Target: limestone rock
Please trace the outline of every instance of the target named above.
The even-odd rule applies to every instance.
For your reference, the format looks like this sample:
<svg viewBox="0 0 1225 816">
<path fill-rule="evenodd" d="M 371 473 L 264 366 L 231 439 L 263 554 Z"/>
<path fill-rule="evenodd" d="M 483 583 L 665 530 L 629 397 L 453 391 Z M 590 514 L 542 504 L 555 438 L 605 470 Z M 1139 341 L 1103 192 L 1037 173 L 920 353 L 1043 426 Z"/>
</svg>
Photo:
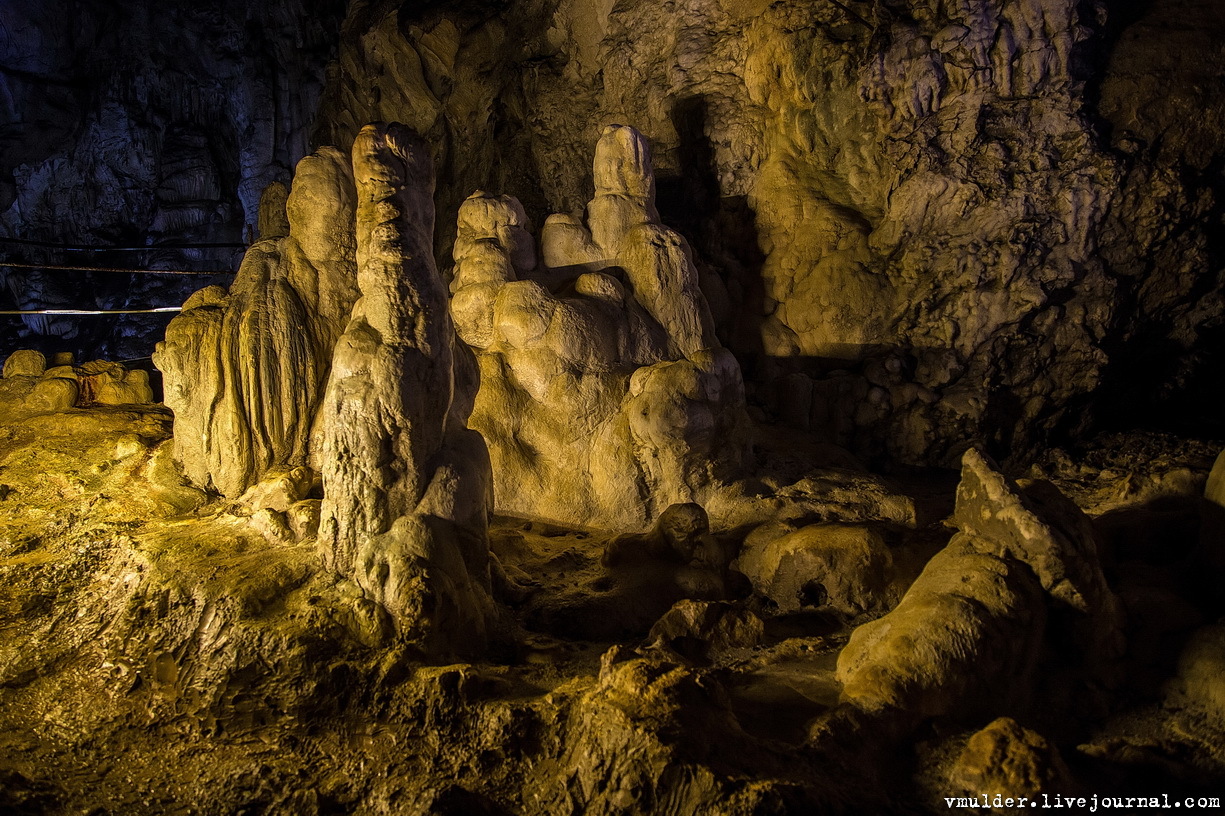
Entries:
<svg viewBox="0 0 1225 816">
<path fill-rule="evenodd" d="M 726 602 L 683 600 L 662 616 L 651 629 L 646 639 L 647 644 L 662 647 L 687 657 L 707 658 L 734 649 L 748 649 L 760 644 L 764 636 L 764 624 L 754 613 L 742 607 Z"/>
<path fill-rule="evenodd" d="M 259 240 L 282 238 L 289 235 L 290 228 L 286 208 L 289 191 L 285 185 L 279 182 L 274 182 L 265 188 L 260 198 L 257 225 L 257 235 Z"/>
<path fill-rule="evenodd" d="M 522 206 L 515 199 L 476 192 L 461 205 L 458 222 L 452 306 L 460 336 L 476 351 L 481 379 L 471 422 L 490 444 L 498 506 L 502 511 L 587 525 L 643 527 L 665 505 L 701 500 L 740 473 L 748 447 L 744 388 L 738 363 L 718 342 L 687 242 L 660 223 L 654 202 L 654 178 L 648 142 L 632 128 L 610 125 L 598 142 L 593 169 L 597 194 L 588 207 L 588 225 L 568 216 L 550 216 L 540 237 L 545 266 L 541 269 Z"/>
<path fill-rule="evenodd" d="M 185 302 L 183 312 L 170 323 L 153 359 L 164 375 L 165 403 L 176 413 L 176 453 L 191 481 L 203 487 L 212 487 L 229 497 L 239 496 L 271 469 L 300 466 L 312 461 L 311 433 L 334 347 L 357 295 L 353 225 L 354 201 L 352 172 L 347 158 L 334 148 L 325 148 L 302 160 L 286 205 L 290 234 L 253 244 L 228 292 L 216 286 L 198 291 Z"/>
<path fill-rule="evenodd" d="M 292 469 L 268 472 L 261 481 L 250 488 L 241 496 L 240 501 L 248 505 L 254 510 L 268 509 L 283 513 L 289 511 L 291 507 L 307 498 L 313 486 L 313 474 L 309 468 L 299 466 Z"/>
<path fill-rule="evenodd" d="M 487 641 L 491 608 L 487 525 L 490 508 L 490 465 L 483 440 L 464 424 L 474 384 L 457 373 L 457 338 L 447 310 L 446 291 L 430 251 L 434 221 L 432 162 L 422 140 L 401 124 L 364 127 L 352 149 L 357 188 L 357 279 L 361 293 L 336 348 L 320 416 L 321 465 L 323 484 L 319 545 L 326 567 L 352 580 L 391 615 L 401 638 L 432 656 L 481 653 Z"/>
<path fill-rule="evenodd" d="M 850 618 L 869 612 L 884 612 L 896 602 L 891 586 L 892 557 L 884 538 L 871 526 L 823 524 L 814 524 L 801 527 L 767 525 L 754 531 L 747 538 L 736 563 L 737 568 L 750 579 L 756 590 L 775 602 L 780 612 L 794 612 L 806 608 L 826 608 Z"/>
<path fill-rule="evenodd" d="M 80 388 L 79 402 L 84 405 L 94 404 L 102 405 L 147 404 L 153 402 L 153 395 L 147 372 L 139 369 L 128 370 L 122 364 L 100 360 L 85 363 L 75 369 L 75 376 Z"/>
<path fill-rule="evenodd" d="M 82 9 L 60 0 L 17 0 L 6 7 L 5 25 L 14 45 L 4 47 L 3 63 L 18 72 L 5 85 L 7 140 L 0 155 L 0 234 L 63 244 L 116 245 L 149 243 L 150 250 L 102 265 L 205 271 L 234 269 L 242 254 L 228 247 L 253 235 L 261 191 L 273 181 L 287 181 L 296 162 L 311 151 L 313 121 L 323 88 L 326 64 L 336 47 L 344 2 L 293 0 L 255 7 L 204 2 L 176 9 L 150 7 L 150 14 L 107 0 Z M 100 275 L 88 272 L 15 270 L 5 275 L 22 308 L 121 309 L 143 304 L 166 306 L 179 303 L 201 282 L 199 277 Z M 26 314 L 24 330 L 71 339 L 94 355 L 115 359 L 146 358 L 165 330 L 165 319 L 155 315 L 133 315 L 115 319 Z M 31 248 L 10 260 L 57 264 L 67 260 L 61 252 Z M 182 245 L 215 244 L 202 250 Z"/>
<path fill-rule="evenodd" d="M 36 381 L 25 402 L 25 409 L 32 413 L 49 413 L 68 410 L 77 404 L 79 392 L 77 383 L 74 379 L 64 378 L 49 378 Z"/>
<path fill-rule="evenodd" d="M 844 683 L 843 700 L 872 711 L 894 711 L 894 722 L 906 727 L 926 717 L 970 710 L 1000 712 L 999 704 L 1023 706 L 1032 690 L 1040 647 L 1057 654 L 1068 687 L 1085 679 L 1109 683 L 1122 651 L 1122 607 L 1102 575 L 1092 525 L 1080 510 L 1050 483 L 1032 482 L 1023 490 L 1004 476 L 973 447 L 965 453 L 953 521 L 961 531 L 928 564 L 895 609 L 883 617 L 857 628 L 838 660 L 838 678 Z M 995 701 L 995 708 L 983 708 L 985 701 Z"/>
<path fill-rule="evenodd" d="M 41 365 L 45 358 L 38 352 L 15 352 L 6 364 L 6 369 L 21 369 L 28 373 L 16 373 L 0 378 L 0 418 L 9 421 L 18 421 L 30 415 L 101 406 L 145 405 L 154 402 L 148 372 L 138 369 L 130 370 L 120 363 L 96 359 L 74 367 L 69 354 L 67 361 L 48 368 Z"/>
<path fill-rule="evenodd" d="M 703 282 L 708 300 L 733 303 L 719 324 L 733 352 L 785 359 L 782 365 L 745 368 L 762 391 L 799 371 L 816 386 L 806 416 L 817 432 L 833 426 L 857 455 L 954 466 L 967 439 L 986 439 L 1001 456 L 1024 456 L 1053 428 L 1075 426 L 1099 410 L 1131 423 L 1138 409 L 1197 393 L 1178 407 L 1209 421 L 1218 367 L 1204 328 L 1225 313 L 1211 252 L 1213 157 L 1222 153 L 1222 85 L 1213 48 L 1225 25 L 1209 3 L 1164 0 L 1120 14 L 1069 0 L 980 0 L 952 3 L 895 1 L 889 21 L 874 18 L 876 4 L 691 0 L 670 4 L 636 0 L 593 4 L 567 0 L 548 4 L 511 2 L 470 25 L 402 5 L 351 9 L 340 62 L 321 113 L 324 131 L 349 137 L 369 119 L 406 116 L 436 144 L 442 167 L 436 204 L 448 216 L 478 187 L 514 194 L 533 217 L 554 211 L 541 242 L 547 264 L 601 262 L 607 255 L 576 217 L 593 192 L 619 224 L 642 220 L 650 188 L 626 177 L 647 164 L 629 150 L 591 185 L 571 171 L 609 121 L 630 125 L 652 140 L 657 209 L 715 269 Z M 893 385 L 872 383 L 880 360 L 905 362 Z M 445 223 L 437 240 L 440 255 L 452 244 Z M 1100 58 L 1078 59 L 1101 44 Z"/>
<path fill-rule="evenodd" d="M 5 360 L 3 367 L 3 377 L 7 378 L 17 376 L 41 376 L 45 370 L 47 365 L 46 357 L 40 352 L 33 350 L 20 350 L 12 353 Z"/>
<path fill-rule="evenodd" d="M 988 793 L 993 803 L 997 793 L 1005 800 L 1026 798 L 1032 802 L 1042 793 L 1052 794 L 1069 792 L 1073 784 L 1071 775 L 1057 748 L 1039 734 L 1022 726 L 1010 717 L 1000 717 L 969 738 L 948 771 L 948 783 L 957 794 L 979 796 Z M 1030 808 L 1004 806 L 990 810 L 996 813 L 1020 814 L 1032 812 Z"/>
<path fill-rule="evenodd" d="M 1001 706 L 1024 704 L 1029 692 L 1047 617 L 1041 588 L 1027 567 L 1015 561 L 977 552 L 969 538 L 961 534 L 932 558 L 893 612 L 856 628 L 837 661 L 837 679 L 843 683 L 842 700 L 873 712 L 889 712 L 911 724 L 930 716 L 1000 710 Z"/>
<path fill-rule="evenodd" d="M 1030 567 L 1052 600 L 1052 611 L 1090 664 L 1107 664 L 1121 655 L 1122 606 L 1106 583 L 1099 558 L 1095 528 L 1082 511 L 1049 482 L 1034 481 L 1020 488 L 1002 475 L 986 457 L 973 448 L 965 452 L 953 521 L 963 533 L 971 537 L 977 550 L 1003 558 L 1013 558 Z"/>
<path fill-rule="evenodd" d="M 970 449 L 963 456 L 962 478 L 957 491 L 957 503 L 953 521 L 962 532 L 973 536 L 995 555 L 1013 557 L 1030 565 L 1046 590 L 1069 607 L 1084 611 L 1097 603 L 1100 595 L 1108 591 L 1093 549 L 1094 538 L 1091 528 L 1082 527 L 1076 536 L 1067 535 L 1064 530 L 1043 520 L 1035 510 L 1033 498 L 1022 494 L 978 450 Z"/>
</svg>

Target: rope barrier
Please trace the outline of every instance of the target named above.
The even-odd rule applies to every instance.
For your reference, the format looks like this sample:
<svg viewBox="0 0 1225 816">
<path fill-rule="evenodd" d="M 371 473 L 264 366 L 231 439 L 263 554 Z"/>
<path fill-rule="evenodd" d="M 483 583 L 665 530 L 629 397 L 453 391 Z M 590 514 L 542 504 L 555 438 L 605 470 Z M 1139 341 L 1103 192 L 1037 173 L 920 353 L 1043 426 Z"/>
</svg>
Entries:
<svg viewBox="0 0 1225 816">
<path fill-rule="evenodd" d="M 38 310 L 0 310 L 0 315 L 42 315 L 65 316 L 128 314 L 142 314 L 175 313 L 182 311 L 181 307 L 158 307 L 149 309 L 107 310 L 44 309 Z"/>
<path fill-rule="evenodd" d="M 32 269 L 66 271 L 102 272 L 109 273 L 154 274 L 199 276 L 204 275 L 232 275 L 237 273 L 232 270 L 199 271 L 179 270 L 155 270 L 128 268 L 106 267 L 93 267 L 66 265 L 29 264 L 4 261 L 0 261 L 0 266 L 22 269 Z"/>
<path fill-rule="evenodd" d="M 247 248 L 247 243 L 184 243 L 137 246 L 105 246 L 62 244 L 51 242 L 0 236 L 0 243 L 51 248 L 69 251 L 118 251 L 123 252 L 146 251 L 165 249 Z"/>
</svg>

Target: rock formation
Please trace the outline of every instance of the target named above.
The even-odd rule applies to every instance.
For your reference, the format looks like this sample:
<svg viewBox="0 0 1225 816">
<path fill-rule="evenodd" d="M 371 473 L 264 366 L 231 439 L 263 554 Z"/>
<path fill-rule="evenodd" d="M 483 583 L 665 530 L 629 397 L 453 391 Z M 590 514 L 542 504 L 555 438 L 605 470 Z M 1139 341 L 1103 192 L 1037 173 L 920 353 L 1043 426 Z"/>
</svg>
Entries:
<svg viewBox="0 0 1225 816">
<path fill-rule="evenodd" d="M 865 613 L 882 613 L 897 604 L 897 590 L 891 585 L 893 563 L 889 547 L 878 530 L 866 525 L 811 524 L 796 528 L 788 524 L 770 523 L 755 530 L 747 537 L 736 563 L 737 567 L 752 583 L 758 592 L 772 601 L 780 612 L 794 612 L 807 608 L 823 608 L 852 619 Z"/>
<path fill-rule="evenodd" d="M 1065 690 L 1088 680 L 1094 684 L 1109 682 L 1110 672 L 1122 653 L 1120 604 L 1106 584 L 1098 557 L 1095 534 L 1086 517 L 1059 491 L 1045 482 L 1032 483 L 1022 492 L 974 448 L 965 452 L 954 521 L 960 532 L 929 563 L 893 611 L 856 629 L 838 660 L 838 678 L 843 684 L 842 699 L 861 709 L 911 726 L 928 717 L 988 711 L 1024 710 L 1033 696 L 1043 649 L 1060 653 L 1059 665 L 1075 667 L 1077 679 L 1064 686 Z"/>
<path fill-rule="evenodd" d="M 251 247 L 229 291 L 215 286 L 198 291 L 185 302 L 182 313 L 171 322 L 153 357 L 164 376 L 165 402 L 176 414 L 175 453 L 191 481 L 235 499 L 273 468 L 301 466 L 313 461 L 311 434 L 334 348 L 358 293 L 355 267 L 353 177 L 348 158 L 334 148 L 325 148 L 301 161 L 285 208 L 290 234 L 260 241 Z"/>
<path fill-rule="evenodd" d="M 752 399 L 770 416 L 796 424 L 867 457 L 954 466 L 966 439 L 979 439 L 997 456 L 1026 455 L 1051 431 L 1080 428 L 1098 416 L 1126 418 L 1146 406 L 1215 388 L 1220 359 L 1196 340 L 1223 320 L 1215 246 L 1204 226 L 1221 208 L 1211 158 L 1225 147 L 1219 127 L 1222 87 L 1211 45 L 1223 26 L 1220 10 L 1197 0 L 1158 0 L 1143 7 L 1058 0 L 831 2 L 566 2 L 550 4 L 511 3 L 502 14 L 433 16 L 390 4 L 350 14 L 339 68 L 323 105 L 323 128 L 343 139 L 371 118 L 405 117 L 433 140 L 440 162 L 439 212 L 449 214 L 477 187 L 514 194 L 534 219 L 579 209 L 591 191 L 571 170 L 606 122 L 622 122 L 649 136 L 655 149 L 659 210 L 710 265 L 701 280 L 725 344 L 742 359 Z M 1190 402 L 1182 421 L 1216 423 Z M 446 223 L 438 235 L 441 254 L 452 244 Z"/>
<path fill-rule="evenodd" d="M 432 162 L 421 140 L 402 124 L 366 126 L 353 146 L 353 167 L 357 185 L 357 280 L 361 295 L 336 346 L 320 416 L 319 449 L 324 493 L 318 542 L 326 567 L 351 579 L 390 615 L 399 636 L 432 656 L 484 651 L 491 610 L 487 525 L 491 507 L 489 458 L 482 437 L 465 426 L 476 384 L 461 365 L 462 355 L 447 308 L 447 294 L 431 253 L 434 223 Z"/>
<path fill-rule="evenodd" d="M 1012 798 L 1016 803 L 1022 796 L 1034 802 L 1042 793 L 1070 795 L 1075 789 L 1072 776 L 1058 749 L 1041 735 L 1022 726 L 1012 718 L 1002 717 L 993 721 L 968 739 L 948 770 L 946 787 L 941 793 L 980 796 L 988 791 L 993 803 L 997 794 L 1004 800 Z M 1033 812 L 1027 807 L 995 807 L 993 812 L 1014 813 Z"/>
<path fill-rule="evenodd" d="M 61 411 L 76 407 L 135 405 L 149 404 L 154 401 L 147 371 L 129 370 L 119 363 L 97 360 L 74 366 L 69 362 L 48 367 L 45 355 L 32 349 L 14 351 L 5 359 L 0 387 L 0 408 L 7 421 L 18 421 L 27 415 Z"/>
<path fill-rule="evenodd" d="M 1225 778 L 1225 463 L 1222 412 L 1225 112 L 1225 4 L 1211 0 L 588 0 L 431 2 L 304 0 L 9 2 L 0 3 L 0 115 L 0 306 L 51 305 L 72 294 L 73 277 L 26 275 L 15 263 L 106 258 L 11 241 L 13 237 L 138 246 L 130 265 L 187 266 L 219 257 L 158 242 L 253 241 L 233 286 L 198 288 L 157 351 L 174 417 L 138 366 L 147 330 L 106 316 L 24 315 L 0 328 L 0 813 L 535 814 L 910 814 L 1008 810 L 994 796 L 1166 794 L 1185 809 L 1218 812 Z M 185 280 L 117 276 L 88 291 L 104 305 L 181 302 Z M 321 142 L 355 145 L 305 158 L 291 187 L 276 183 L 307 147 L 311 119 Z M 121 340 L 129 354 L 95 352 L 88 339 Z M 340 42 L 317 117 L 324 58 Z M 75 348 L 45 338 L 76 331 Z"/>
<path fill-rule="evenodd" d="M 596 148 L 593 172 L 597 194 L 588 207 L 587 225 L 572 216 L 550 216 L 542 232 L 543 266 L 539 262 L 523 209 L 515 199 L 477 192 L 460 207 L 452 307 L 461 337 L 477 352 L 482 381 L 471 422 L 489 441 L 499 510 L 586 525 L 643 527 L 665 505 L 700 500 L 739 475 L 747 449 L 747 422 L 739 364 L 717 339 L 688 245 L 680 235 L 659 223 L 649 145 L 633 128 L 607 127 Z"/>
</svg>

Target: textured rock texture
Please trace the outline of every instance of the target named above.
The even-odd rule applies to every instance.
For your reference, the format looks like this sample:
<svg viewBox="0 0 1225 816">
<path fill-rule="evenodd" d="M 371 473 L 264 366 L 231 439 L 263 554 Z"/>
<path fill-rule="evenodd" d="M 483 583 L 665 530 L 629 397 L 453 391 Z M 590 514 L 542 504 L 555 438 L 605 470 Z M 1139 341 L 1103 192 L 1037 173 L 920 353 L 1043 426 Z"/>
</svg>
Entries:
<svg viewBox="0 0 1225 816">
<path fill-rule="evenodd" d="M 800 527 L 774 523 L 761 526 L 748 536 L 736 562 L 737 568 L 783 612 L 823 607 L 851 619 L 868 611 L 880 614 L 897 603 L 896 591 L 891 585 L 893 566 L 890 550 L 881 533 L 870 526 L 815 524 Z"/>
<path fill-rule="evenodd" d="M 230 289 L 210 286 L 191 295 L 155 350 L 154 362 L 163 373 L 165 403 L 176 413 L 175 453 L 191 481 L 235 499 L 273 468 L 301 466 L 313 461 L 311 436 L 334 348 L 358 295 L 354 232 L 355 194 L 349 158 L 332 147 L 301 160 L 285 207 L 288 235 L 262 240 L 251 247 Z"/>
<path fill-rule="evenodd" d="M 1131 5 L 1067 0 L 989 0 L 954 4 L 915 0 L 868 3 L 640 2 L 512 3 L 499 13 L 468 5 L 445 14 L 374 2 L 355 6 L 347 19 L 338 74 L 324 101 L 324 129 L 342 137 L 370 118 L 404 117 L 434 143 L 440 168 L 439 209 L 445 223 L 473 189 L 496 189 L 519 198 L 530 217 L 578 212 L 593 188 L 572 170 L 606 124 L 633 125 L 654 144 L 660 216 L 690 238 L 703 261 L 701 280 L 723 339 L 749 365 L 750 397 L 771 413 L 873 457 L 953 464 L 967 440 L 980 440 L 996 456 L 1030 456 L 1034 439 L 1111 419 L 1218 381 L 1219 364 L 1209 340 L 1224 315 L 1218 294 L 1220 255 L 1201 220 L 1218 211 L 1208 157 L 1220 154 L 1220 132 L 1200 110 L 1218 104 L 1220 81 L 1207 43 L 1181 54 L 1175 19 L 1197 19 L 1210 32 L 1222 28 L 1220 9 L 1190 0 L 1159 0 L 1139 23 Z M 1187 80 L 1168 97 L 1153 83 L 1169 69 Z M 438 237 L 441 257 L 452 238 L 445 226 Z"/>
<path fill-rule="evenodd" d="M 1093 684 L 1103 681 L 1122 655 L 1121 606 L 1104 579 L 1092 526 L 1081 511 L 1049 483 L 1037 482 L 1023 493 L 974 448 L 965 453 L 953 520 L 960 532 L 930 561 L 894 611 L 856 629 L 838 659 L 838 678 L 843 684 L 842 699 L 860 708 L 902 723 L 916 723 L 929 716 L 966 715 L 987 710 L 1024 710 L 1042 673 L 1040 661 L 1046 651 L 1062 652 L 1056 665 L 1078 671 Z"/>
<path fill-rule="evenodd" d="M 260 232 L 233 287 L 196 292 L 158 351 L 177 428 L 128 361 L 75 363 L 49 344 L 12 344 L 0 387 L 0 812 L 765 814 L 949 812 L 949 794 L 1069 792 L 1219 797 L 1224 779 L 1225 460 L 1218 445 L 1131 432 L 1088 440 L 1093 423 L 1130 425 L 1176 407 L 1184 428 L 1220 428 L 1220 331 L 1221 5 L 1207 0 L 685 0 L 350 2 L 318 129 L 323 142 L 356 145 L 351 157 L 325 148 L 303 161 L 293 185 L 266 184 L 301 153 L 331 3 L 276 2 L 251 10 L 229 1 L 73 5 L 4 4 L 0 102 L 21 114 L 0 124 L 0 170 L 16 168 L 2 228 L 61 222 L 83 241 L 120 240 L 128 227 L 166 239 L 255 226 Z M 961 472 L 900 467 L 878 476 L 864 465 L 958 462 Z M 1065 452 L 1039 443 L 1063 430 L 1080 441 Z"/>
<path fill-rule="evenodd" d="M 611 124 L 597 142 L 593 167 L 597 193 L 588 205 L 586 222 L 568 215 L 552 215 L 544 225 L 538 254 L 521 204 L 514 198 L 475 193 L 460 208 L 456 241 L 452 307 L 462 339 L 476 351 L 481 377 L 471 423 L 489 441 L 499 511 L 598 527 L 643 527 L 669 504 L 700 501 L 741 474 L 748 445 L 743 383 L 738 362 L 718 341 L 687 242 L 658 219 L 650 144 L 632 128 Z"/>
<path fill-rule="evenodd" d="M 641 613 L 642 607 L 610 606 L 618 577 L 601 566 L 599 553 L 632 548 L 721 562 L 746 531 L 708 528 L 699 508 L 675 507 L 649 535 L 613 536 L 509 518 L 491 525 L 505 612 L 521 627 L 518 647 L 499 658 L 441 666 L 420 665 L 388 630 L 386 616 L 362 587 L 364 565 L 342 582 L 320 563 L 317 543 L 277 532 L 274 512 L 291 520 L 309 479 L 297 468 L 262 481 L 244 502 L 215 501 L 183 483 L 171 457 L 171 415 L 160 406 L 93 406 L 0 419 L 0 809 L 7 813 L 149 812 L 376 813 L 796 814 L 947 813 L 949 794 L 1054 790 L 1131 794 L 1133 781 L 1178 796 L 1217 796 L 1225 768 L 1219 733 L 1221 626 L 1204 627 L 1177 659 L 1186 631 L 1172 633 L 1161 680 L 1173 678 L 1162 706 L 1146 706 L 1139 684 L 1110 694 L 1119 717 L 1054 692 L 1043 679 L 1084 671 L 1083 649 L 1063 640 L 1061 582 L 1048 594 L 1038 574 L 1063 575 L 1088 600 L 1084 547 L 1070 549 L 1064 571 L 1052 570 L 1058 518 L 982 460 L 968 459 L 958 519 L 980 520 L 995 531 L 990 541 L 965 532 L 939 554 L 897 610 L 854 632 L 817 610 L 780 614 L 758 599 L 667 603 L 633 632 L 590 637 L 613 614 Z M 1217 450 L 1134 436 L 1082 458 L 1052 456 L 1048 477 L 1094 512 L 1115 513 L 1182 494 L 1194 502 Z M 1165 615 L 1182 589 L 1162 582 L 1182 570 L 1135 569 L 1136 557 L 1161 549 L 1151 544 L 1118 554 L 1109 575 L 1125 591 L 1166 586 Z M 880 522 L 880 507 L 830 489 L 822 516 Z M 399 236 L 382 269 L 420 270 L 401 249 L 427 247 L 426 232 L 373 229 L 369 235 Z M 404 176 L 369 171 L 390 163 L 386 131 L 374 130 L 360 168 L 381 183 Z M 376 539 L 390 578 L 407 541 L 414 525 L 402 523 Z M 911 710 L 872 709 L 861 692 L 892 688 Z M 1135 639 L 1129 682 L 1162 664 Z M 34 377 L 41 358 L 21 353 L 0 382 Z M 1009 688 L 1021 699 L 1033 680 L 1038 685 L 1029 716 L 1006 711 Z M 870 659 L 839 683 L 839 662 L 865 657 L 864 641 L 876 639 Z M 1042 642 L 1033 674 L 1009 674 L 1007 666 L 1025 666 L 1034 640 Z M 444 560 L 423 573 L 436 581 L 454 562 Z M 425 285 L 416 274 L 391 276 L 399 286 Z M 425 301 L 446 298 L 435 277 Z M 404 194 L 383 215 L 407 211 Z M 892 636 L 897 658 L 878 647 Z M 938 490 L 952 508 L 952 483 Z M 421 338 L 446 335 L 423 324 Z M 430 209 L 419 187 L 410 199 Z M 931 716 L 931 728 L 907 729 Z"/>
<path fill-rule="evenodd" d="M 447 308 L 447 293 L 431 254 L 434 219 L 432 163 L 422 141 L 402 124 L 366 126 L 353 145 L 353 170 L 357 185 L 357 281 L 361 293 L 336 347 L 320 413 L 319 450 L 324 493 L 318 542 L 327 568 L 351 579 L 390 615 L 399 635 L 432 656 L 453 653 L 480 654 L 486 646 L 491 608 L 487 527 L 491 506 L 489 457 L 483 439 L 465 426 L 477 384 L 462 364 L 462 353 Z"/>
<path fill-rule="evenodd" d="M 1023 797 L 1031 801 L 1037 800 L 1042 793 L 1070 795 L 1073 789 L 1071 774 L 1057 748 L 1041 735 L 1022 726 L 1012 718 L 1002 717 L 995 720 L 969 738 L 949 769 L 948 780 L 950 788 L 958 794 L 979 796 L 989 791 L 993 802 L 996 795 L 1016 801 Z M 992 807 L 993 813 L 1022 813 L 1033 812 L 1030 807 Z"/>
</svg>

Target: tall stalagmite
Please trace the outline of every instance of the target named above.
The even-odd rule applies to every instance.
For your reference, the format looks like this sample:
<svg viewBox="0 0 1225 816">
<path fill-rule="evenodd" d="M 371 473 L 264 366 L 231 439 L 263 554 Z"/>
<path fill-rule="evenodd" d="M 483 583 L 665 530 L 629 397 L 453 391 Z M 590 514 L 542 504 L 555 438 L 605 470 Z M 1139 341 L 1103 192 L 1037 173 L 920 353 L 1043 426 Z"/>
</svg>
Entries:
<svg viewBox="0 0 1225 816">
<path fill-rule="evenodd" d="M 321 414 L 321 462 L 324 490 L 319 543 L 325 565 L 355 582 L 390 615 L 399 636 L 431 656 L 478 652 L 484 648 L 492 605 L 489 595 L 488 517 L 491 509 L 489 457 L 480 435 L 465 426 L 477 383 L 465 374 L 444 287 L 431 253 L 434 219 L 432 162 L 424 143 L 404 125 L 365 126 L 354 143 L 353 162 L 358 193 L 357 256 L 360 296 L 336 348 Z"/>
</svg>

